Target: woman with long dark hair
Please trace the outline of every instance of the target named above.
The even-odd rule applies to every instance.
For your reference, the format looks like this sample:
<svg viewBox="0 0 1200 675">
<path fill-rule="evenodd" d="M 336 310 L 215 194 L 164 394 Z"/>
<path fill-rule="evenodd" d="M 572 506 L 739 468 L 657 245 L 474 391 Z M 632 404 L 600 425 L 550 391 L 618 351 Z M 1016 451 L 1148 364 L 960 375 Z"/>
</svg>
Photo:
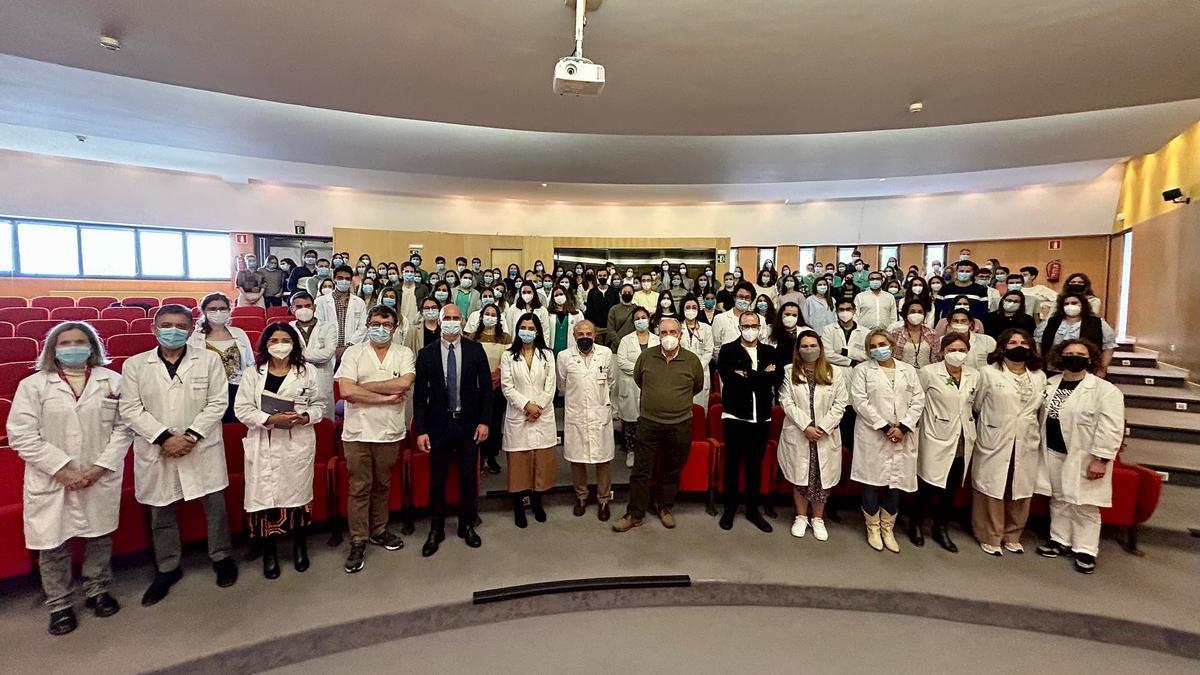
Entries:
<svg viewBox="0 0 1200 675">
<path fill-rule="evenodd" d="M 254 359 L 254 350 L 246 333 L 239 328 L 228 325 L 231 313 L 230 299 L 223 293 L 215 292 L 207 295 L 199 302 L 202 315 L 196 329 L 189 339 L 188 347 L 210 350 L 220 358 L 228 380 L 229 397 L 227 409 L 222 422 L 237 422 L 234 410 L 234 404 L 243 371 L 252 366 Z"/>
<path fill-rule="evenodd" d="M 528 525 L 523 504 L 523 496 L 530 497 L 531 508 L 537 521 L 544 522 L 546 518 L 541 496 L 555 485 L 557 430 L 553 406 L 556 388 L 555 359 L 552 351 L 546 345 L 540 320 L 530 311 L 519 316 L 516 325 L 518 338 L 502 358 L 500 364 L 501 389 L 507 402 L 503 443 L 508 466 L 508 489 L 513 498 L 514 523 L 522 529 Z"/>
<path fill-rule="evenodd" d="M 503 328 L 500 318 L 501 314 L 497 304 L 487 304 L 479 312 L 478 328 L 467 337 L 481 344 L 487 354 L 492 380 L 493 394 L 492 417 L 489 427 L 488 437 L 481 447 L 485 471 L 494 474 L 499 474 L 501 470 L 497 460 L 502 447 L 503 431 L 506 407 L 501 390 L 500 364 L 504 354 L 514 340 Z"/>
</svg>

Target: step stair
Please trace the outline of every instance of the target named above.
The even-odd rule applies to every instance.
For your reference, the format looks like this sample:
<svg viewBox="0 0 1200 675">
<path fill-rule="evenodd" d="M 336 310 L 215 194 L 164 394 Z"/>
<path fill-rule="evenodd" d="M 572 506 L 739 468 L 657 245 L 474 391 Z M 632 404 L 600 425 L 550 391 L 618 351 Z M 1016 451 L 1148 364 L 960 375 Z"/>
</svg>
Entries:
<svg viewBox="0 0 1200 675">
<path fill-rule="evenodd" d="M 1118 385 L 1133 384 L 1164 387 L 1184 387 L 1187 381 L 1188 371 L 1184 369 L 1159 363 L 1156 367 L 1148 367 L 1113 365 L 1108 368 L 1108 380 Z"/>
<path fill-rule="evenodd" d="M 1158 352 L 1150 350 L 1118 350 L 1114 352 L 1111 362 L 1112 366 L 1132 367 L 1155 368 L 1158 364 Z"/>
<path fill-rule="evenodd" d="M 1200 485 L 1200 445 L 1161 440 L 1130 437 L 1126 439 L 1126 448 L 1121 454 L 1121 462 L 1139 464 L 1160 472 L 1168 482 L 1190 485 Z"/>
<path fill-rule="evenodd" d="M 1126 406 L 1130 408 L 1145 408 L 1200 413 L 1200 387 L 1189 383 L 1184 386 L 1164 386 L 1137 384 L 1121 384 L 1117 385 L 1124 395 Z"/>
<path fill-rule="evenodd" d="M 1126 426 L 1130 437 L 1200 445 L 1200 417 L 1188 412 L 1127 407 L 1125 412 Z"/>
</svg>

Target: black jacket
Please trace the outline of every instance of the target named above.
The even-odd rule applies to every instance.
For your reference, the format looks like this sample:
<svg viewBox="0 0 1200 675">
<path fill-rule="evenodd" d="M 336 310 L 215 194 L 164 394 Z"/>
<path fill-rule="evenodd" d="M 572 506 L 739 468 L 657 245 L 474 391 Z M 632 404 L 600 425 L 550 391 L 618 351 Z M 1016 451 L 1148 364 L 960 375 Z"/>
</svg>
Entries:
<svg viewBox="0 0 1200 675">
<path fill-rule="evenodd" d="M 441 356 L 441 340 L 438 339 L 420 349 L 416 358 L 414 393 L 414 434 L 428 434 L 435 438 L 442 436 L 452 428 L 453 420 L 449 409 Z M 486 354 L 478 343 L 460 338 L 457 343 L 460 348 L 458 366 L 460 370 L 459 401 L 462 414 L 461 424 L 469 429 L 490 422 L 493 393 L 490 370 Z"/>
<path fill-rule="evenodd" d="M 760 342 L 757 346 L 757 369 L 751 370 L 751 358 L 738 339 L 721 347 L 718 357 L 718 368 L 721 379 L 723 410 L 739 418 L 749 419 L 755 411 L 758 422 L 769 422 L 776 390 L 782 381 L 783 370 L 779 366 L 775 348 Z M 776 366 L 773 372 L 765 372 L 769 366 Z M 747 376 L 738 375 L 735 371 L 745 371 Z M 756 405 L 756 410 L 752 412 L 752 400 Z"/>
<path fill-rule="evenodd" d="M 585 318 L 593 323 L 597 329 L 607 328 L 608 317 L 610 308 L 620 302 L 619 291 L 610 283 L 607 291 L 601 291 L 598 286 L 590 289 L 586 297 L 586 307 Z"/>
</svg>

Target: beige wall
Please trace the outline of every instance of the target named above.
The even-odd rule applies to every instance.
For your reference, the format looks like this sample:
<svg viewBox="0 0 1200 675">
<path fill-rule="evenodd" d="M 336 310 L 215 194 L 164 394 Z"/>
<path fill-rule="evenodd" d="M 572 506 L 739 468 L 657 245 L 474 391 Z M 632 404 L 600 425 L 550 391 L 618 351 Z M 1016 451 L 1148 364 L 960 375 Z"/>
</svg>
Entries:
<svg viewBox="0 0 1200 675">
<path fill-rule="evenodd" d="M 1196 261 L 1200 259 L 1200 204 L 1193 202 L 1145 220 L 1133 227 L 1133 237 L 1128 322 L 1128 335 L 1136 337 L 1139 346 L 1159 351 L 1162 361 L 1190 370 L 1193 381 L 1200 375 L 1200 341 L 1196 340 L 1195 325 L 1200 316 L 1200 276 L 1195 273 Z"/>
</svg>

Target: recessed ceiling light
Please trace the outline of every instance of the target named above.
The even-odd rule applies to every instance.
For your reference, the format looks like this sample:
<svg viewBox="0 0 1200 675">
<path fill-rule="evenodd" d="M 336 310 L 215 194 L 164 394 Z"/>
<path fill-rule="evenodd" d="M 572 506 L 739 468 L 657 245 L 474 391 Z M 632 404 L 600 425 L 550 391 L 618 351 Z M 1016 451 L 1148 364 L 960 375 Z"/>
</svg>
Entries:
<svg viewBox="0 0 1200 675">
<path fill-rule="evenodd" d="M 541 187 L 546 188 L 544 187 L 548 187 L 548 184 L 546 183 L 541 183 Z"/>
<path fill-rule="evenodd" d="M 101 35 L 99 38 L 99 44 L 106 49 L 112 51 L 119 51 L 121 48 L 121 44 L 118 38 L 105 35 Z"/>
<path fill-rule="evenodd" d="M 910 113 L 918 113 L 922 112 L 924 105 L 922 100 L 918 100 L 911 103 L 908 109 Z"/>
<path fill-rule="evenodd" d="M 888 179 L 884 178 L 878 178 L 879 182 L 884 182 Z"/>
</svg>

